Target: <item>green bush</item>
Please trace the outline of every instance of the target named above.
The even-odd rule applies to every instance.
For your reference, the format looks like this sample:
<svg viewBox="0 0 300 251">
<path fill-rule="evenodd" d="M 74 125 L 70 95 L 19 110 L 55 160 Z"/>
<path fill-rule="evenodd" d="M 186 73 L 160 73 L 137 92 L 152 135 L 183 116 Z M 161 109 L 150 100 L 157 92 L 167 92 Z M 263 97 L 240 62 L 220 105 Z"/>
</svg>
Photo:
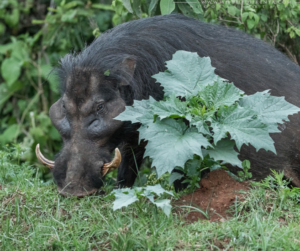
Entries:
<svg viewBox="0 0 300 251">
<path fill-rule="evenodd" d="M 50 74 L 52 67 L 57 65 L 59 58 L 71 51 L 79 51 L 84 47 L 85 43 L 89 43 L 99 34 L 112 26 L 111 20 L 113 12 L 109 1 L 102 1 L 102 5 L 97 1 L 63 1 L 57 0 L 48 1 L 28 0 L 24 1 L 10 0 L 3 0 L 0 4 L 0 64 L 1 68 L 0 85 L 0 150 L 6 143 L 23 142 L 24 146 L 31 148 L 31 153 L 26 157 L 31 161 L 35 161 L 34 148 L 36 144 L 40 143 L 43 150 L 48 157 L 52 158 L 54 153 L 60 149 L 61 141 L 59 133 L 52 125 L 48 115 L 49 108 L 59 97 L 58 82 L 55 74 Z"/>
<path fill-rule="evenodd" d="M 159 82 L 164 89 L 164 100 L 156 101 L 151 97 L 147 100 L 135 100 L 133 106 L 126 106 L 126 110 L 114 119 L 142 124 L 139 130 L 139 142 L 143 140 L 148 141 L 144 157 L 148 156 L 153 159 L 153 163 L 159 176 L 179 168 L 186 172 L 192 182 L 186 181 L 192 184 L 198 184 L 200 177 L 200 171 L 207 169 L 214 169 L 219 168 L 224 164 L 228 163 L 242 168 L 242 164 L 237 156 L 243 144 L 252 145 L 256 150 L 263 149 L 276 153 L 273 139 L 268 134 L 273 133 L 279 133 L 278 124 L 288 121 L 288 116 L 300 112 L 299 108 L 287 102 L 284 98 L 271 96 L 268 91 L 258 92 L 252 95 L 247 95 L 241 90 L 214 73 L 215 68 L 211 66 L 210 57 L 199 57 L 197 53 L 178 51 L 173 55 L 172 60 L 166 62 L 167 70 L 151 76 Z M 244 162 L 244 178 L 249 177 L 247 171 L 251 165 Z M 176 175 L 176 179 L 181 178 L 177 173 L 173 173 L 169 179 L 176 180 L 172 175 Z"/>
</svg>

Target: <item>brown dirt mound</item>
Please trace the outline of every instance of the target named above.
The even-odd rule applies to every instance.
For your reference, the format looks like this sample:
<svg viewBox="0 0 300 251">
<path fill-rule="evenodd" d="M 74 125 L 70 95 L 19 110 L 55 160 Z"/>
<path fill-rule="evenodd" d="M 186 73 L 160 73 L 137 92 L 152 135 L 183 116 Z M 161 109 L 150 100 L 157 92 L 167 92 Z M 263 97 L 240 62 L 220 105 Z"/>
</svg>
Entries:
<svg viewBox="0 0 300 251">
<path fill-rule="evenodd" d="M 180 206 L 184 205 L 196 207 L 200 207 L 205 213 L 208 207 L 210 221 L 214 221 L 223 220 L 230 216 L 230 213 L 226 212 L 236 199 L 242 200 L 245 194 L 238 192 L 242 190 L 246 191 L 249 190 L 248 186 L 249 186 L 248 182 L 239 182 L 233 179 L 228 173 L 223 170 L 216 170 L 209 173 L 205 178 L 201 179 L 200 184 L 200 188 L 194 192 L 190 194 L 184 196 L 180 198 L 180 200 L 176 202 L 176 205 Z M 191 209 L 191 212 L 185 214 L 186 219 L 191 222 L 198 221 L 198 219 L 207 219 L 204 215 Z M 183 209 L 179 209 L 180 211 Z"/>
</svg>

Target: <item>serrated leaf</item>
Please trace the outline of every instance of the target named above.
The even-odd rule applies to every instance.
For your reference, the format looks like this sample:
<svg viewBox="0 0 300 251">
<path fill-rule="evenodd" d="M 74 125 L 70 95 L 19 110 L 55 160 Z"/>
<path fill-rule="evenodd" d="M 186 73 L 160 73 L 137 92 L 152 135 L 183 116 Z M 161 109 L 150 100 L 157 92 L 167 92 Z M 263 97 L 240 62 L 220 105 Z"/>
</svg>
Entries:
<svg viewBox="0 0 300 251">
<path fill-rule="evenodd" d="M 208 85 L 202 90 L 200 94 L 200 98 L 205 102 L 205 106 L 210 109 L 211 107 L 215 110 L 217 110 L 221 105 L 229 106 L 233 104 L 241 98 L 241 96 L 244 92 L 236 87 L 231 83 L 225 83 L 220 79 L 219 79 L 212 85 Z"/>
<path fill-rule="evenodd" d="M 174 0 L 161 0 L 160 2 L 160 6 L 161 14 L 164 15 L 170 14 L 175 8 L 175 5 Z"/>
<path fill-rule="evenodd" d="M 211 120 L 215 113 L 215 111 L 212 111 L 206 112 L 203 114 L 202 114 L 198 111 L 197 111 L 192 110 L 189 112 L 195 116 L 191 116 L 189 113 L 186 117 L 186 119 L 190 121 L 191 125 L 194 125 L 200 133 L 207 135 L 212 135 L 209 129 L 209 127 L 207 123 L 205 122 L 211 121 Z"/>
<path fill-rule="evenodd" d="M 172 172 L 172 173 L 169 178 L 169 186 L 173 184 L 174 182 L 175 181 L 182 178 L 184 175 L 177 172 Z"/>
<path fill-rule="evenodd" d="M 222 163 L 228 163 L 232 165 L 235 165 L 241 168 L 242 167 L 242 163 L 241 162 L 238 158 L 239 153 L 234 150 L 235 142 L 227 139 L 223 140 L 220 140 L 214 148 L 215 149 L 205 150 L 207 149 L 202 149 L 203 155 L 204 156 L 208 155 L 215 160 L 220 160 L 224 162 Z"/>
<path fill-rule="evenodd" d="M 19 60 L 15 58 L 11 57 L 11 58 L 6 59 L 2 62 L 1 69 L 1 73 L 6 82 L 8 86 L 10 86 L 19 78 L 21 71 L 22 62 Z"/>
<path fill-rule="evenodd" d="M 220 107 L 217 118 L 213 118 L 211 125 L 213 129 L 214 133 L 214 145 L 223 138 L 227 138 L 227 133 L 230 133 L 231 139 L 235 140 L 237 148 L 240 151 L 242 145 L 244 144 L 248 145 L 248 143 L 255 147 L 257 151 L 262 148 L 268 151 L 269 150 L 276 153 L 273 141 L 269 134 L 267 125 L 262 122 L 258 117 L 257 119 L 257 114 L 253 110 L 244 108 L 236 105 L 229 107 Z"/>
<path fill-rule="evenodd" d="M 206 121 L 205 117 L 194 117 L 191 122 L 191 124 L 195 126 L 197 128 L 198 132 L 199 132 L 205 135 L 213 135 L 210 132 L 209 127 L 206 122 Z"/>
<path fill-rule="evenodd" d="M 211 66 L 211 61 L 209 57 L 199 57 L 197 53 L 195 53 L 184 51 L 177 51 L 173 56 L 172 60 L 166 62 L 167 67 L 169 71 L 157 73 L 151 77 L 155 78 L 164 88 L 165 95 L 169 96 L 174 93 L 178 98 L 178 96 L 185 97 L 189 97 L 196 94 L 202 89 L 198 85 L 206 85 L 215 81 L 219 78 L 214 72 L 215 68 Z"/>
<path fill-rule="evenodd" d="M 269 133 L 280 132 L 278 128 L 278 123 L 282 123 L 285 121 L 289 121 L 288 116 L 299 112 L 300 108 L 293 105 L 286 101 L 285 101 L 284 97 L 279 97 L 271 96 L 268 90 L 263 92 L 258 92 L 252 95 L 245 96 L 241 99 L 239 103 L 241 107 L 248 108 L 255 111 L 261 121 L 268 126 Z"/>
<path fill-rule="evenodd" d="M 169 117 L 175 118 L 184 117 L 185 117 L 185 112 L 187 108 L 187 106 L 186 102 L 182 102 L 177 98 L 176 98 L 175 94 L 172 94 L 166 101 L 154 102 L 150 105 L 154 114 L 157 115 L 162 119 Z"/>
<path fill-rule="evenodd" d="M 170 191 L 168 191 L 162 188 L 160 184 L 158 184 L 154 186 L 147 186 L 144 188 L 146 192 L 147 190 L 148 192 L 156 194 L 158 196 L 163 195 L 161 194 L 166 193 L 172 196 L 174 196 L 172 192 Z"/>
<path fill-rule="evenodd" d="M 170 200 L 166 199 L 161 199 L 163 200 L 157 200 L 153 203 L 158 207 L 161 208 L 166 215 L 169 216 L 171 211 L 172 205 L 171 207 Z"/>
<path fill-rule="evenodd" d="M 150 103 L 157 102 L 150 96 L 148 100 L 144 100 L 138 101 L 139 100 L 134 100 L 134 104 L 131 106 L 126 106 L 125 111 L 120 114 L 116 117 L 113 119 L 117 120 L 126 121 L 130 121 L 133 123 L 141 123 L 139 122 L 145 123 L 149 122 L 149 116 L 146 116 L 144 115 L 151 114 L 153 118 L 153 114 L 151 110 Z M 141 118 L 146 118 L 146 120 L 145 121 Z"/>
<path fill-rule="evenodd" d="M 136 197 L 135 192 L 133 189 L 125 188 L 123 189 L 119 189 L 113 190 L 112 195 L 114 192 L 115 197 L 115 201 L 113 203 L 113 210 L 115 210 L 119 209 L 123 207 L 126 207 L 131 204 L 138 200 L 137 195 Z"/>
<path fill-rule="evenodd" d="M 192 159 L 194 154 L 196 154 L 202 157 L 201 146 L 207 147 L 211 145 L 206 138 L 197 132 L 197 128 L 188 128 L 183 121 L 168 118 L 161 121 L 158 119 L 156 123 L 150 124 L 148 128 L 143 127 L 138 129 L 140 133 L 140 139 L 148 140 L 144 157 L 148 156 L 153 159 L 152 166 L 155 166 L 159 177 L 166 172 L 171 172 L 177 166 L 183 166 L 188 159 Z"/>
</svg>

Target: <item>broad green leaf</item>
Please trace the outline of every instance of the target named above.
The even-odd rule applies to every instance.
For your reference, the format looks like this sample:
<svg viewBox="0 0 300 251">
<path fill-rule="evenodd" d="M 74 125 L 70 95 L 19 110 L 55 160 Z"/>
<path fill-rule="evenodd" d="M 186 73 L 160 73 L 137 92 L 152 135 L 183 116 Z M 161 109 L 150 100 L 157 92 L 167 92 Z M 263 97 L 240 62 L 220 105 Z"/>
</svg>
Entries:
<svg viewBox="0 0 300 251">
<path fill-rule="evenodd" d="M 16 91 L 17 91 L 21 89 L 23 86 L 21 82 L 17 81 L 10 86 L 9 86 L 5 83 L 1 83 L 0 86 L 0 110 L 2 106 Z"/>
<path fill-rule="evenodd" d="M 149 112 L 145 114 L 140 117 L 137 118 L 137 121 L 143 124 L 142 126 L 145 126 L 149 124 L 149 123 L 153 123 L 154 121 L 154 115 L 152 111 L 149 111 Z"/>
<path fill-rule="evenodd" d="M 193 18 L 195 17 L 195 13 L 191 7 L 185 2 L 179 2 L 178 4 L 177 2 L 177 7 L 179 8 L 183 15 L 184 14 L 186 16 Z"/>
<path fill-rule="evenodd" d="M 219 78 L 214 72 L 215 68 L 211 66 L 211 61 L 209 57 L 199 57 L 197 53 L 195 53 L 184 51 L 177 51 L 173 56 L 172 60 L 166 62 L 167 67 L 168 71 L 159 73 L 153 76 L 164 88 L 165 95 L 169 96 L 174 92 L 176 96 L 187 97 L 197 94 L 198 91 L 200 91 L 199 85 L 206 85 L 215 81 Z"/>
<path fill-rule="evenodd" d="M 8 86 L 11 86 L 19 77 L 21 72 L 22 62 L 19 60 L 15 58 L 11 57 L 4 60 L 1 66 L 1 73 L 6 82 Z"/>
<path fill-rule="evenodd" d="M 235 16 L 237 9 L 235 6 L 229 6 L 228 9 L 227 8 L 229 14 L 233 16 Z"/>
<path fill-rule="evenodd" d="M 10 50 L 14 47 L 14 43 L 10 43 L 8 44 L 0 45 L 0 54 L 4 54 L 8 51 Z"/>
<path fill-rule="evenodd" d="M 134 189 L 124 188 L 123 189 L 119 189 L 113 190 L 113 192 L 115 196 L 115 200 L 113 203 L 113 210 L 115 210 L 119 209 L 123 207 L 126 207 L 131 204 L 138 200 L 137 195 L 136 197 Z"/>
<path fill-rule="evenodd" d="M 211 145 L 206 138 L 197 132 L 197 128 L 188 128 L 183 121 L 168 118 L 161 121 L 157 119 L 156 123 L 148 124 L 149 128 L 144 127 L 137 129 L 140 133 L 140 139 L 148 140 L 144 157 L 148 156 L 153 159 L 152 166 L 155 166 L 159 177 L 166 172 L 171 172 L 177 166 L 183 166 L 188 159 L 192 159 L 194 154 L 196 154 L 202 157 L 201 146 L 206 147 Z"/>
<path fill-rule="evenodd" d="M 18 126 L 18 124 L 12 124 L 14 125 L 10 125 L 0 136 L 0 143 L 5 144 L 12 141 L 18 136 L 20 132 Z"/>
<path fill-rule="evenodd" d="M 166 100 L 167 101 L 154 102 L 150 105 L 154 114 L 157 115 L 162 119 L 169 117 L 176 118 L 181 117 L 185 117 L 185 112 L 187 108 L 187 106 L 186 102 L 181 102 L 178 98 L 177 99 L 173 93 L 171 96 L 171 97 Z"/>
<path fill-rule="evenodd" d="M 231 139 L 235 140 L 237 148 L 240 151 L 242 145 L 244 144 L 248 145 L 248 143 L 255 147 L 257 151 L 262 148 L 267 151 L 269 150 L 276 153 L 273 141 L 269 134 L 267 125 L 262 122 L 261 119 L 257 118 L 257 114 L 255 111 L 241 107 L 238 105 L 227 107 L 220 107 L 217 118 L 213 118 L 211 125 L 213 129 L 214 133 L 214 145 L 223 138 L 227 138 L 227 133 L 230 133 Z"/>
<path fill-rule="evenodd" d="M 151 14 L 158 2 L 158 0 L 151 0 L 150 4 L 149 5 L 148 11 L 148 15 L 151 16 Z"/>
<path fill-rule="evenodd" d="M 50 87 L 53 92 L 57 94 L 59 93 L 59 89 L 58 88 L 59 84 L 58 80 L 54 74 L 51 74 L 52 69 L 51 65 L 47 64 L 43 64 L 42 66 L 41 64 L 41 73 L 42 77 L 50 83 Z"/>
<path fill-rule="evenodd" d="M 12 57 L 20 61 L 21 64 L 26 61 L 30 61 L 30 57 L 29 55 L 30 51 L 28 47 L 24 42 L 18 41 L 16 42 L 15 43 L 14 41 L 13 46 L 14 44 L 11 56 Z"/>
<path fill-rule="evenodd" d="M 143 15 L 141 8 L 141 4 L 140 0 L 133 0 L 133 9 L 136 15 L 140 18 L 142 18 L 142 13 Z"/>
<path fill-rule="evenodd" d="M 54 140 L 60 140 L 61 138 L 61 137 L 57 129 L 53 126 L 51 126 L 49 133 L 50 138 Z"/>
<path fill-rule="evenodd" d="M 268 20 L 268 16 L 264 14 L 260 14 L 260 19 L 261 17 L 262 21 L 266 22 Z"/>
<path fill-rule="evenodd" d="M 203 10 L 198 0 L 191 0 L 193 1 L 187 0 L 187 3 L 192 7 L 193 11 L 197 14 L 203 14 Z"/>
<path fill-rule="evenodd" d="M 161 199 L 163 200 L 157 200 L 153 203 L 158 207 L 161 208 L 166 215 L 169 216 L 171 211 L 172 205 L 171 207 L 170 200 L 166 199 Z"/>
<path fill-rule="evenodd" d="M 160 2 L 160 6 L 161 14 L 164 15 L 169 14 L 175 9 L 175 5 L 174 0 L 161 0 Z"/>
<path fill-rule="evenodd" d="M 212 85 L 208 85 L 202 90 L 200 94 L 200 98 L 205 102 L 205 106 L 210 109 L 212 108 L 216 110 L 221 106 L 226 105 L 224 106 L 229 106 L 233 104 L 241 98 L 241 94 L 245 93 L 233 85 L 235 84 L 229 83 L 225 83 L 220 79 L 219 79 Z"/>
<path fill-rule="evenodd" d="M 269 133 L 280 132 L 278 128 L 278 123 L 283 123 L 285 119 L 285 121 L 289 121 L 288 116 L 299 112 L 300 108 L 293 105 L 286 101 L 285 101 L 284 97 L 279 97 L 271 96 L 268 90 L 263 92 L 258 92 L 252 95 L 245 96 L 239 101 L 240 106 L 251 109 L 251 110 L 255 111 L 261 121 L 268 126 Z"/>
<path fill-rule="evenodd" d="M 131 6 L 131 1 L 129 0 L 123 0 L 122 2 L 124 6 L 128 11 L 128 12 L 133 13 L 133 10 Z"/>
<path fill-rule="evenodd" d="M 245 21 L 248 17 L 249 16 L 249 12 L 243 12 L 242 17 L 242 21 L 245 22 Z"/>
<path fill-rule="evenodd" d="M 113 119 L 124 121 L 130 121 L 133 123 L 137 123 L 141 122 L 144 123 L 150 120 L 148 115 L 146 121 L 141 120 L 143 121 L 138 120 L 138 118 L 145 117 L 144 115 L 151 114 L 153 114 L 150 109 L 150 103 L 157 102 L 150 96 L 149 100 L 145 100 L 137 101 L 139 100 L 134 100 L 134 104 L 131 106 L 126 106 L 125 111 L 120 114 L 116 117 Z"/>
<path fill-rule="evenodd" d="M 8 26 L 12 28 L 18 24 L 19 20 L 19 9 L 17 8 L 13 8 L 11 12 L 12 13 L 7 13 L 4 18 L 5 21 Z"/>
<path fill-rule="evenodd" d="M 259 21 L 259 16 L 256 14 L 254 14 L 255 25 L 257 25 Z"/>
<path fill-rule="evenodd" d="M 235 142 L 227 139 L 223 140 L 220 140 L 214 148 L 209 150 L 203 149 L 202 148 L 203 156 L 206 156 L 208 153 L 208 155 L 215 160 L 220 160 L 224 162 L 222 163 L 228 163 L 232 165 L 235 165 L 239 167 L 242 167 L 241 161 L 238 158 L 239 153 L 234 150 Z"/>
<path fill-rule="evenodd" d="M 77 10 L 72 9 L 70 10 L 69 10 L 65 13 L 62 15 L 61 20 L 63 22 L 72 22 L 77 13 Z"/>
<path fill-rule="evenodd" d="M 173 184 L 175 180 L 181 179 L 184 175 L 177 172 L 172 172 L 172 173 L 169 178 L 169 186 Z"/>
<path fill-rule="evenodd" d="M 247 19 L 247 25 L 249 30 L 250 30 L 254 27 L 256 23 L 255 24 L 255 20 L 251 19 Z"/>
</svg>

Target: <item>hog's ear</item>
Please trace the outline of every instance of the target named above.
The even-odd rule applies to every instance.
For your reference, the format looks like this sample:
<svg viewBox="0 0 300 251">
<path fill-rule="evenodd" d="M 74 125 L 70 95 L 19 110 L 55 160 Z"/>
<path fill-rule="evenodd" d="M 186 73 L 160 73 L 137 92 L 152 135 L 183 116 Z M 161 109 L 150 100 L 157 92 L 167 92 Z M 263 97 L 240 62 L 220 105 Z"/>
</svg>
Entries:
<svg viewBox="0 0 300 251">
<path fill-rule="evenodd" d="M 122 65 L 122 68 L 128 73 L 133 76 L 136 66 L 136 58 L 132 56 L 131 56 L 124 58 L 121 65 Z"/>
<path fill-rule="evenodd" d="M 127 106 L 133 104 L 134 96 L 134 95 L 131 84 L 130 83 L 133 79 L 136 66 L 136 58 L 132 56 L 128 56 L 122 60 L 120 67 L 122 72 L 122 79 L 118 86 L 120 94 L 122 98 L 125 102 Z"/>
<path fill-rule="evenodd" d="M 121 67 L 123 75 L 122 77 L 124 81 L 121 81 L 121 85 L 129 85 L 129 82 L 133 79 L 136 66 L 136 58 L 132 56 L 128 56 L 123 59 L 123 60 L 120 67 Z"/>
</svg>

